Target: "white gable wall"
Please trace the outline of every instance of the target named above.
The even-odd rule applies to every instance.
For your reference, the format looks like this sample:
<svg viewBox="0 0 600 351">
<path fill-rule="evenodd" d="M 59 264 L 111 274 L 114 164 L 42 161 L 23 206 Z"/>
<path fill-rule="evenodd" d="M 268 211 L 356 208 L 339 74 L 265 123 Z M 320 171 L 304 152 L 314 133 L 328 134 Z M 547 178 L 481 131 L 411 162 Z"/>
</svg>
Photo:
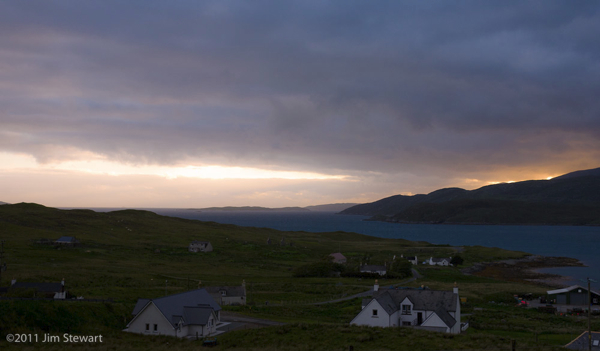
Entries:
<svg viewBox="0 0 600 351">
<path fill-rule="evenodd" d="M 364 307 L 358 315 L 354 318 L 350 324 L 371 326 L 376 327 L 388 327 L 392 324 L 390 318 L 391 317 L 375 299 L 374 299 Z M 373 310 L 377 310 L 377 316 L 373 316 Z"/>
<path fill-rule="evenodd" d="M 160 335 L 167 335 L 176 336 L 176 332 L 170 323 L 166 318 L 154 304 L 152 301 L 145 308 L 136 315 L 127 328 L 126 331 L 139 334 Z M 149 324 L 149 330 L 146 330 L 146 324 Z M 157 331 L 154 331 L 154 325 L 157 325 Z"/>
<path fill-rule="evenodd" d="M 435 312 L 432 312 L 428 317 L 421 325 L 423 327 L 444 328 L 447 333 L 451 330 Z"/>
</svg>

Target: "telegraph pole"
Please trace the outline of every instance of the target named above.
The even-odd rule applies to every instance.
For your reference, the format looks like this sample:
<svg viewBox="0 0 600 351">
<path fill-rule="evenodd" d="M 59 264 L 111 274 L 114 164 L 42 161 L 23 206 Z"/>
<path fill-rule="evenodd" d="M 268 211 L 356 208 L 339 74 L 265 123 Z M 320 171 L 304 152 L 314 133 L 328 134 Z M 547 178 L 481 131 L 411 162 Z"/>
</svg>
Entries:
<svg viewBox="0 0 600 351">
<path fill-rule="evenodd" d="M 6 270 L 6 265 L 4 262 L 4 240 L 0 240 L 0 282 L 1 284 L 2 271 Z"/>
</svg>

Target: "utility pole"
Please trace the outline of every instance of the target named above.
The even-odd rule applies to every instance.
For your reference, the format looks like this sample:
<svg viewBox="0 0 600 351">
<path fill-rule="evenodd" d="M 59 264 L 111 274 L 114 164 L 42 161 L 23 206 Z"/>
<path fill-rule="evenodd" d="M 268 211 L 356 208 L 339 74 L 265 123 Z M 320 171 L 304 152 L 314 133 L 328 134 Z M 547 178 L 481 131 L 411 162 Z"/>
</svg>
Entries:
<svg viewBox="0 0 600 351">
<path fill-rule="evenodd" d="M 6 270 L 6 265 L 4 262 L 4 240 L 0 240 L 0 282 L 1 284 L 2 271 Z"/>
<path fill-rule="evenodd" d="M 592 343 L 591 322 L 591 281 L 596 282 L 595 280 L 591 279 L 588 276 L 587 280 L 587 284 L 588 284 L 587 288 L 588 292 L 588 350 L 591 351 L 592 349 Z"/>
</svg>

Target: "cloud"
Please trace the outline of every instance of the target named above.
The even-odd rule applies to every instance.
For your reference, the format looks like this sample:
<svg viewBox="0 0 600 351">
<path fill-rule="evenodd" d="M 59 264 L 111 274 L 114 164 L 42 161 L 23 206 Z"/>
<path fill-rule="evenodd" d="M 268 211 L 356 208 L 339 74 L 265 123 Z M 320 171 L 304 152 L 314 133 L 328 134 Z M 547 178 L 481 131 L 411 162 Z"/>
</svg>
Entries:
<svg viewBox="0 0 600 351">
<path fill-rule="evenodd" d="M 41 163 L 64 162 L 89 154 L 131 165 L 217 165 L 330 174 L 365 174 L 372 171 L 395 177 L 410 173 L 417 189 L 424 174 L 441 173 L 457 179 L 472 179 L 501 170 L 530 169 L 530 175 L 544 168 L 563 171 L 597 166 L 600 147 L 600 56 L 594 33 L 600 32 L 600 6 L 592 2 L 573 6 L 562 1 L 502 2 L 382 2 L 258 1 L 249 3 L 237 1 L 126 2 L 34 1 L 0 4 L 0 151 L 32 154 Z"/>
</svg>

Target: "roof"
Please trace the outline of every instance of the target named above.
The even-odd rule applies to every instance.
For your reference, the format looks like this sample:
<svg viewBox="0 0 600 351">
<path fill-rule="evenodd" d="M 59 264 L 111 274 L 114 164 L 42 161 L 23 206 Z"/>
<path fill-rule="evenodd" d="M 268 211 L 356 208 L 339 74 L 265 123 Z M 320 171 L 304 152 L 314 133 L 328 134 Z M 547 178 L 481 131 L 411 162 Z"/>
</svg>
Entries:
<svg viewBox="0 0 600 351">
<path fill-rule="evenodd" d="M 52 293 L 61 292 L 63 287 L 62 283 L 47 283 L 25 282 L 17 282 L 10 286 L 10 288 L 21 289 L 34 289 L 39 292 L 48 293 Z"/>
<path fill-rule="evenodd" d="M 587 331 L 583 333 L 564 347 L 574 350 L 589 350 L 588 335 Z M 592 332 L 592 351 L 596 351 L 600 350 L 600 332 Z"/>
<path fill-rule="evenodd" d="M 431 258 L 431 261 L 434 262 L 440 262 L 445 261 L 450 262 L 450 259 L 448 258 Z"/>
<path fill-rule="evenodd" d="M 385 271 L 387 270 L 385 266 L 375 265 L 365 265 L 360 267 L 360 271 L 363 272 L 367 271 L 371 272 L 378 271 Z"/>
<path fill-rule="evenodd" d="M 582 289 L 586 291 L 588 291 L 588 289 L 579 285 L 573 285 L 565 288 L 547 291 L 548 296 L 549 295 L 553 295 L 557 294 L 566 293 L 576 289 Z M 600 295 L 599 293 L 592 290 L 589 291 L 592 293 L 598 295 Z"/>
<path fill-rule="evenodd" d="M 54 242 L 59 242 L 72 243 L 77 241 L 75 237 L 67 236 L 63 236 L 61 237 Z"/>
<path fill-rule="evenodd" d="M 195 240 L 190 243 L 191 244 L 208 244 L 211 242 L 207 241 L 197 241 Z"/>
<path fill-rule="evenodd" d="M 410 256 L 405 258 L 408 260 L 416 260 L 417 258 L 417 256 Z"/>
<path fill-rule="evenodd" d="M 188 318 L 194 321 L 201 320 L 205 317 L 206 311 L 193 310 L 199 307 L 206 310 L 215 311 L 221 310 L 221 308 L 204 288 L 176 294 L 155 299 L 139 299 L 134 308 L 133 314 L 137 316 L 145 307 L 152 303 L 156 306 L 171 324 L 175 328 L 182 316 L 186 325 L 191 323 L 186 318 L 186 312 Z"/>
<path fill-rule="evenodd" d="M 208 287 L 204 288 L 208 291 L 209 294 L 214 294 L 219 293 L 224 290 L 226 291 L 226 297 L 237 296 L 244 296 L 246 295 L 244 286 L 222 286 L 220 287 Z"/>
<path fill-rule="evenodd" d="M 342 259 L 346 259 L 346 257 L 342 254 L 338 252 L 339 253 L 333 253 L 328 256 L 330 256 L 337 260 Z"/>
<path fill-rule="evenodd" d="M 209 306 L 199 306 L 197 307 L 184 307 L 183 311 L 183 315 L 184 325 L 206 325 L 208 322 L 210 317 L 214 310 Z"/>
</svg>

